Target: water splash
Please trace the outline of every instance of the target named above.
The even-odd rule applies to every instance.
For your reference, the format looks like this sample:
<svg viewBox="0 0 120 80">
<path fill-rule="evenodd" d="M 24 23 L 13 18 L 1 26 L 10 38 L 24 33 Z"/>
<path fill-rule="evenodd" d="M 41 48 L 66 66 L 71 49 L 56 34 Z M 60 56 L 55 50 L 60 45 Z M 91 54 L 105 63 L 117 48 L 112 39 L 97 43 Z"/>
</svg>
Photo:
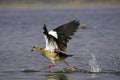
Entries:
<svg viewBox="0 0 120 80">
<path fill-rule="evenodd" d="M 101 72 L 101 70 L 97 62 L 95 55 L 92 53 L 91 52 L 92 60 L 89 60 L 89 62 L 90 72 Z"/>
</svg>

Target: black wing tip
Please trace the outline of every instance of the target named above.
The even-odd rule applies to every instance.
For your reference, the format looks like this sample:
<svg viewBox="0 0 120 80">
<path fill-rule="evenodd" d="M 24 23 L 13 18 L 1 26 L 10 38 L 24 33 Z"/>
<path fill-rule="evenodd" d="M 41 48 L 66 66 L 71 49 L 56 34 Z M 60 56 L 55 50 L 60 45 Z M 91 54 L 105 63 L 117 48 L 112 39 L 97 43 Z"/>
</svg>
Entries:
<svg viewBox="0 0 120 80">
<path fill-rule="evenodd" d="M 80 24 L 79 20 L 76 19 L 70 22 L 71 24 L 72 25 L 73 25 L 75 29 L 74 28 L 74 32 L 77 32 L 75 31 L 79 28 Z M 75 33 L 72 34 L 70 35 L 72 35 Z"/>
<path fill-rule="evenodd" d="M 45 23 L 43 29 L 45 30 L 46 29 L 46 25 Z"/>
<path fill-rule="evenodd" d="M 80 24 L 79 20 L 75 19 L 76 20 L 70 21 L 72 22 L 78 26 L 80 25 Z"/>
<path fill-rule="evenodd" d="M 43 32 L 44 34 L 48 34 L 48 31 L 46 27 L 46 24 L 44 24 L 43 30 L 45 31 Z"/>
</svg>

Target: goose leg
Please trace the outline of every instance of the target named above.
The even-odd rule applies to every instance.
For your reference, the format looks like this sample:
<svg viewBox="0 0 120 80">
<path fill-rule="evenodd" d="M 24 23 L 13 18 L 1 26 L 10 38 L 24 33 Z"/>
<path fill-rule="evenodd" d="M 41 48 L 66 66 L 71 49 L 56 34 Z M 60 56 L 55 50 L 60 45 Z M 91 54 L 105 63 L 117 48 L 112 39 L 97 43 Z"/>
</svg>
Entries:
<svg viewBox="0 0 120 80">
<path fill-rule="evenodd" d="M 75 70 L 74 66 L 70 65 L 69 63 L 64 60 L 64 62 L 66 65 L 68 70 L 73 70 L 71 71 Z"/>
<path fill-rule="evenodd" d="M 51 63 L 46 66 L 45 65 L 45 69 L 50 69 L 48 68 L 55 67 L 56 66 L 54 61 L 50 61 L 53 63 Z"/>
<path fill-rule="evenodd" d="M 45 69 L 48 69 L 52 67 L 55 67 L 55 64 L 51 63 L 52 64 L 47 64 L 49 65 L 45 66 Z"/>
</svg>

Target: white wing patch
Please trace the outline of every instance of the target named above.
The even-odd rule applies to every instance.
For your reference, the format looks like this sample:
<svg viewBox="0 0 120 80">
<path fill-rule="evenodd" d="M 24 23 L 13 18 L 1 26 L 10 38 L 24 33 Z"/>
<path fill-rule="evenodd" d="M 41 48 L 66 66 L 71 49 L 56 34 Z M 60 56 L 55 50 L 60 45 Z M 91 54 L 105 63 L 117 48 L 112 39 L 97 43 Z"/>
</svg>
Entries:
<svg viewBox="0 0 120 80">
<path fill-rule="evenodd" d="M 48 38 L 47 37 L 44 33 L 43 35 L 45 39 L 46 45 L 45 49 L 48 50 L 49 50 Z"/>
<path fill-rule="evenodd" d="M 58 36 L 56 31 L 51 30 L 51 32 L 50 30 L 48 34 L 52 35 L 53 36 L 57 39 L 58 39 Z"/>
<path fill-rule="evenodd" d="M 47 36 L 45 34 L 44 36 L 46 43 L 45 51 L 46 50 L 48 50 L 52 52 L 56 52 L 54 51 L 59 49 L 58 48 L 56 41 L 52 40 L 54 39 L 52 37 L 51 40 L 48 40 Z"/>
<path fill-rule="evenodd" d="M 58 50 L 58 47 L 56 43 L 57 42 L 51 41 L 49 43 L 49 49 L 51 52 L 55 52 L 56 50 L 57 48 Z"/>
</svg>

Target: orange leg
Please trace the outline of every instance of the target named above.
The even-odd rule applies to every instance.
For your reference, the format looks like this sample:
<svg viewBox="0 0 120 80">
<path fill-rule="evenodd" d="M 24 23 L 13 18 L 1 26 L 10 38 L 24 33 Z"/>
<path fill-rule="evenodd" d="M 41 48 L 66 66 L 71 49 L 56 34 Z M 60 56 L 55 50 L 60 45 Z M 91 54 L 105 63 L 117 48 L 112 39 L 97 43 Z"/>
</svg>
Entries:
<svg viewBox="0 0 120 80">
<path fill-rule="evenodd" d="M 67 66 L 67 69 L 71 70 L 75 70 L 75 68 L 67 62 L 64 60 L 64 62 Z"/>
<path fill-rule="evenodd" d="M 48 69 L 52 67 L 55 67 L 55 64 L 51 63 L 52 64 L 47 64 L 49 65 L 45 66 L 45 69 Z"/>
</svg>

